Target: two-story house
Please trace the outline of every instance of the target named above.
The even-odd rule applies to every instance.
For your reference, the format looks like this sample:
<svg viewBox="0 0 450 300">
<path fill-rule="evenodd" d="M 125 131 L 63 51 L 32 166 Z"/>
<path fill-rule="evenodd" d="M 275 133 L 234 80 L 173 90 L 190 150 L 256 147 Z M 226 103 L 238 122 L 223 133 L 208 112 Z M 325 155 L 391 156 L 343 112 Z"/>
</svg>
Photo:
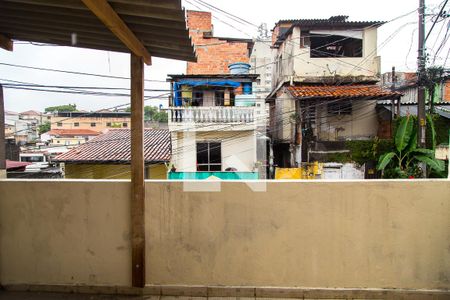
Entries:
<svg viewBox="0 0 450 300">
<path fill-rule="evenodd" d="M 87 129 L 100 132 L 100 131 L 113 128 L 129 128 L 131 120 L 131 114 L 128 112 L 113 112 L 109 111 L 95 112 L 87 112 L 78 111 L 74 112 L 56 112 L 52 115 L 50 120 L 51 124 L 51 129 Z"/>
<path fill-rule="evenodd" d="M 253 40 L 219 37 L 214 36 L 210 12 L 187 11 L 187 21 L 190 35 L 196 48 L 198 58 L 196 63 L 187 63 L 187 75 L 169 75 L 168 79 L 171 83 L 172 96 L 169 105 L 169 130 L 171 134 L 172 155 L 170 179 L 205 179 L 209 178 L 230 179 L 257 179 L 264 170 L 260 167 L 266 163 L 258 161 L 257 148 L 257 130 L 258 120 L 264 118 L 264 99 L 257 100 L 253 90 L 253 85 L 259 74 L 249 74 L 249 60 L 253 44 Z"/>
<path fill-rule="evenodd" d="M 270 121 L 269 132 L 274 146 L 275 164 L 281 167 L 297 167 L 303 162 L 314 160 L 314 155 L 334 151 L 339 152 L 343 141 L 369 139 L 376 136 L 378 124 L 375 107 L 378 99 L 397 99 L 401 94 L 386 90 L 377 85 L 380 74 L 380 58 L 377 54 L 377 29 L 384 22 L 368 21 L 348 21 L 348 16 L 335 16 L 327 19 L 312 19 L 282 20 L 278 22 L 273 30 L 272 42 L 274 49 L 274 65 L 272 83 L 272 90 L 266 100 L 270 105 Z"/>
</svg>

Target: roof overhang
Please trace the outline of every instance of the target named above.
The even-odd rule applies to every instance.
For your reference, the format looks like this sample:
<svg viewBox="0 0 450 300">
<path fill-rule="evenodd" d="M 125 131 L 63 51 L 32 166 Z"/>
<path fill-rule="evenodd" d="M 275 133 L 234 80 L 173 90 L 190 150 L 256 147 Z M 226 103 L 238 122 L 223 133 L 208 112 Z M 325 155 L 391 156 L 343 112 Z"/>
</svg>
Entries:
<svg viewBox="0 0 450 300">
<path fill-rule="evenodd" d="M 256 81 L 256 80 L 259 76 L 259 74 L 203 74 L 195 75 L 173 74 L 169 74 L 167 80 L 168 81 L 177 81 L 185 79 L 190 79 L 194 80 L 196 79 L 203 80 L 207 79 L 216 80 L 220 80 L 224 79 L 229 80 L 243 82 L 251 82 Z"/>
<path fill-rule="evenodd" d="M 84 0 L 80 1 L 70 0 L 2 0 L 0 4 L 0 47 L 12 51 L 12 40 L 19 40 L 60 45 L 129 53 L 131 52 L 143 58 L 146 63 L 150 63 L 150 56 L 191 61 L 196 61 L 194 49 L 186 27 L 185 14 L 180 0 L 157 0 L 153 1 L 133 0 Z"/>
</svg>

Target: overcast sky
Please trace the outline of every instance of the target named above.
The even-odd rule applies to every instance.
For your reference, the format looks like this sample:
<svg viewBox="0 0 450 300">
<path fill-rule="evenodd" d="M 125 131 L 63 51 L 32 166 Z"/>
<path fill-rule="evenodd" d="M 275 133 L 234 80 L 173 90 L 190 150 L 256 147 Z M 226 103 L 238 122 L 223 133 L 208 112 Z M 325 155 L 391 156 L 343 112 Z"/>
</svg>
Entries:
<svg viewBox="0 0 450 300">
<path fill-rule="evenodd" d="M 203 0 L 217 7 L 240 17 L 254 24 L 266 23 L 270 30 L 278 19 L 327 18 L 334 15 L 348 15 L 352 21 L 388 21 L 417 9 L 419 0 L 379 0 L 375 1 L 361 0 L 316 0 L 312 1 L 302 0 L 279 0 L 275 1 L 263 0 Z M 129 55 L 113 52 L 99 51 L 68 47 L 50 46 L 38 46 L 16 41 L 13 53 L 0 49 L 0 62 L 37 67 L 129 77 Z M 378 42 L 382 65 L 382 72 L 389 71 L 395 65 L 398 71 L 415 71 L 417 52 L 417 11 L 407 16 L 386 24 L 379 28 Z M 78 108 L 90 111 L 122 105 L 126 105 L 129 101 L 128 97 L 94 96 L 8 89 L 4 89 L 5 109 L 19 112 L 31 109 L 42 111 L 45 107 L 70 103 L 76 103 Z M 0 65 L 0 82 L 4 83 L 8 80 L 47 85 L 92 86 L 129 88 L 129 80 L 111 79 L 16 68 Z M 247 27 L 228 19 L 223 14 L 212 13 L 221 20 L 213 19 L 215 35 L 247 38 L 257 36 L 256 28 L 251 26 Z M 167 74 L 176 74 L 185 73 L 186 63 L 179 61 L 154 58 L 153 65 L 145 68 L 145 79 L 165 81 Z M 448 21 L 437 23 L 427 43 L 428 53 L 433 57 L 443 38 L 449 24 Z M 427 13 L 438 13 L 442 0 L 426 0 Z M 442 65 L 449 51 L 450 42 L 447 42 L 436 58 L 436 65 Z M 146 82 L 146 89 L 168 89 L 168 84 L 163 82 Z M 147 100 L 146 105 L 167 105 L 167 95 L 162 96 L 166 98 Z M 182 1 L 187 9 L 211 11 L 204 7 L 193 5 L 194 1 Z M 432 21 L 431 17 L 427 17 L 426 31 L 430 28 Z M 224 23 L 223 20 L 239 29 L 237 30 Z M 450 65 L 448 58 L 446 68 Z M 160 92 L 152 95 L 164 94 Z"/>
</svg>

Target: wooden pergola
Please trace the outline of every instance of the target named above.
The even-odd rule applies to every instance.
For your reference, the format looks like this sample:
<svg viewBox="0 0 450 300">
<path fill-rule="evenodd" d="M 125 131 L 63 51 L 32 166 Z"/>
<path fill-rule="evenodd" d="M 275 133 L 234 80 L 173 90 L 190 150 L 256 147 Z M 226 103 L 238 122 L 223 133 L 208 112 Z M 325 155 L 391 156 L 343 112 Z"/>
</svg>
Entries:
<svg viewBox="0 0 450 300">
<path fill-rule="evenodd" d="M 131 207 L 132 287 L 145 287 L 145 222 L 144 213 L 145 199 L 143 138 L 144 126 L 144 64 L 151 65 L 151 56 L 189 61 L 196 61 L 195 53 L 186 26 L 185 13 L 181 6 L 181 0 L 1 0 L 0 5 L 0 47 L 9 51 L 13 51 L 13 40 L 17 40 L 112 51 L 131 53 Z M 4 121 L 0 121 L 0 143 L 4 132 Z M 0 116 L 3 109 L 2 91 L 0 85 Z M 0 169 L 4 161 L 4 153 L 0 152 Z M 76 44 L 72 37 L 76 34 Z"/>
</svg>

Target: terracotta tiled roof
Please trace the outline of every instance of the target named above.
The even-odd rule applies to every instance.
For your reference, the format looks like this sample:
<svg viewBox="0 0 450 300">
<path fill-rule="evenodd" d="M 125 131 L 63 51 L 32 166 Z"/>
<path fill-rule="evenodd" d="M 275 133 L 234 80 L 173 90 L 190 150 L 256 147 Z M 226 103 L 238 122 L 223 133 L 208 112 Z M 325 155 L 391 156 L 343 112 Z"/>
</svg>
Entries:
<svg viewBox="0 0 450 300">
<path fill-rule="evenodd" d="M 384 89 L 376 85 L 330 85 L 328 86 L 289 86 L 288 90 L 294 98 L 306 98 L 310 99 L 314 98 L 321 99 L 336 99 L 345 98 L 374 100 L 379 99 L 388 99 L 397 98 L 403 94 Z"/>
<path fill-rule="evenodd" d="M 53 161 L 68 162 L 105 163 L 109 162 L 114 163 L 128 163 L 131 159 L 131 151 L 130 147 L 131 143 L 130 129 L 111 129 L 106 133 L 96 137 L 89 141 L 73 149 L 66 153 L 57 156 Z M 168 130 L 162 129 L 145 129 L 144 134 L 144 158 L 146 163 L 153 162 L 166 162 L 170 161 L 171 155 L 171 149 L 170 134 Z"/>
<path fill-rule="evenodd" d="M 53 129 L 48 132 L 49 135 L 58 136 L 96 136 L 100 134 L 100 132 L 88 129 Z"/>
</svg>

